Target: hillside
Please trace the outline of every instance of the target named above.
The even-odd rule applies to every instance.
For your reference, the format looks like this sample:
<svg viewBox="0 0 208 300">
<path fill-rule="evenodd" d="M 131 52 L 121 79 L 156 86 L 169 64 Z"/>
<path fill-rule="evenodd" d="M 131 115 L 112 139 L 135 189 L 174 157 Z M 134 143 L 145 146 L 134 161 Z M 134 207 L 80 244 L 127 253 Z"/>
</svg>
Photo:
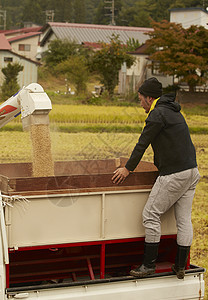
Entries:
<svg viewBox="0 0 208 300">
<path fill-rule="evenodd" d="M 111 11 L 112 5 L 110 1 L 107 5 L 104 0 L 49 0 L 45 1 L 37 0 L 0 0 L 0 6 L 2 11 L 6 11 L 6 29 L 20 28 L 23 27 L 24 22 L 28 22 L 40 25 L 43 25 L 49 21 L 62 22 L 101 24 L 110 24 L 112 20 L 112 15 Z M 208 0 L 201 1 L 199 0 L 148 0 L 144 1 L 136 0 L 114 0 L 115 25 L 127 26 L 150 27 L 150 18 L 156 21 L 160 21 L 164 19 L 169 20 L 169 9 L 176 7 L 201 7 L 206 8 L 208 5 Z M 1 18 L 0 23 L 2 29 L 4 29 L 4 18 Z"/>
</svg>

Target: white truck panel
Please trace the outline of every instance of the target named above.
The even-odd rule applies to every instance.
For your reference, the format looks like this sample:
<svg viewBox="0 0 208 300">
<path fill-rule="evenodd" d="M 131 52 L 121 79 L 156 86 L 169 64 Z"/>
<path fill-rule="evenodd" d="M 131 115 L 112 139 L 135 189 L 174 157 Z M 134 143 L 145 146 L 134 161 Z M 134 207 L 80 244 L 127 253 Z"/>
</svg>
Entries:
<svg viewBox="0 0 208 300">
<path fill-rule="evenodd" d="M 20 201 L 13 201 L 12 206 L 6 206 L 5 210 L 6 214 L 6 222 L 8 238 L 8 244 L 10 248 L 29 246 L 49 245 L 76 242 L 96 241 L 114 239 L 139 237 L 143 237 L 145 233 L 141 220 L 142 211 L 148 197 L 150 190 L 127 190 L 125 191 L 91 192 L 85 193 L 33 196 L 26 197 L 31 201 L 27 204 Z M 168 235 L 176 234 L 176 228 L 173 208 L 162 217 L 162 235 Z"/>
<path fill-rule="evenodd" d="M 157 277 L 142 279 L 136 279 L 124 281 L 79 286 L 73 287 L 65 287 L 53 289 L 36 290 L 17 294 L 9 299 L 24 299 L 59 300 L 74 300 L 72 299 L 81 300 L 85 299 L 88 300 L 136 300 L 140 299 L 157 300 L 165 300 L 172 299 L 170 300 L 195 299 L 203 299 L 204 295 L 204 287 L 203 274 L 200 275 L 196 274 L 187 274 L 183 280 L 179 280 L 174 276 Z"/>
</svg>

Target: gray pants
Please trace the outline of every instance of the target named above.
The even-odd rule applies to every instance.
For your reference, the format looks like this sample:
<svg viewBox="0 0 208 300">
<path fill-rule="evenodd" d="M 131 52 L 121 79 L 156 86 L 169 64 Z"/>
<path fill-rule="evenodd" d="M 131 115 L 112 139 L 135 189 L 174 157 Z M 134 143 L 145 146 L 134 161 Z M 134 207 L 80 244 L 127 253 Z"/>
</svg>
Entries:
<svg viewBox="0 0 208 300">
<path fill-rule="evenodd" d="M 192 203 L 195 191 L 196 186 L 200 178 L 198 168 L 193 168 L 180 172 L 168 175 L 158 177 L 153 187 L 143 211 L 143 224 L 145 228 L 145 242 L 150 243 L 156 243 L 160 241 L 161 233 L 161 226 L 160 217 L 174 205 L 175 216 L 176 220 L 177 230 L 177 241 L 178 245 L 185 246 L 190 246 L 192 242 L 193 236 L 193 231 L 191 219 Z"/>
</svg>

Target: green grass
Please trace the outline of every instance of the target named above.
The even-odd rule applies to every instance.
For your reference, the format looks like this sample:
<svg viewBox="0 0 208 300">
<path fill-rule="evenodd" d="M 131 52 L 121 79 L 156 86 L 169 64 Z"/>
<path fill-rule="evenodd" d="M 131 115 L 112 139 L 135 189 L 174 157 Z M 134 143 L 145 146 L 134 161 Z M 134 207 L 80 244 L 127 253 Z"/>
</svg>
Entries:
<svg viewBox="0 0 208 300">
<path fill-rule="evenodd" d="M 197 105 L 193 106 L 193 104 L 191 105 L 182 105 L 182 108 L 186 115 L 193 115 L 208 116 L 208 104 L 200 105 L 201 106 Z"/>
<path fill-rule="evenodd" d="M 112 124 L 108 125 L 102 124 L 62 124 L 64 125 L 51 124 L 51 130 L 54 131 L 70 133 L 86 132 L 97 133 L 107 132 L 124 133 L 137 133 L 142 131 L 142 126 L 138 125 L 132 125 Z"/>
</svg>

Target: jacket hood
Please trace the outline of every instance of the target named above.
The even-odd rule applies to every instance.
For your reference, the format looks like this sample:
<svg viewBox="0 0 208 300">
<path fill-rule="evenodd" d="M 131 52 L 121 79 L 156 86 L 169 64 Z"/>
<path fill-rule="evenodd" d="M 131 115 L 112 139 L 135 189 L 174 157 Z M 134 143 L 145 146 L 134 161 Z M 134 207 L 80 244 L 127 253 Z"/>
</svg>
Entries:
<svg viewBox="0 0 208 300">
<path fill-rule="evenodd" d="M 175 93 L 170 93 L 168 94 L 162 95 L 158 101 L 156 105 L 156 106 L 160 107 L 158 106 L 162 107 L 162 106 L 170 109 L 176 112 L 179 112 L 181 109 L 180 103 L 176 102 L 175 103 L 176 95 Z"/>
</svg>

